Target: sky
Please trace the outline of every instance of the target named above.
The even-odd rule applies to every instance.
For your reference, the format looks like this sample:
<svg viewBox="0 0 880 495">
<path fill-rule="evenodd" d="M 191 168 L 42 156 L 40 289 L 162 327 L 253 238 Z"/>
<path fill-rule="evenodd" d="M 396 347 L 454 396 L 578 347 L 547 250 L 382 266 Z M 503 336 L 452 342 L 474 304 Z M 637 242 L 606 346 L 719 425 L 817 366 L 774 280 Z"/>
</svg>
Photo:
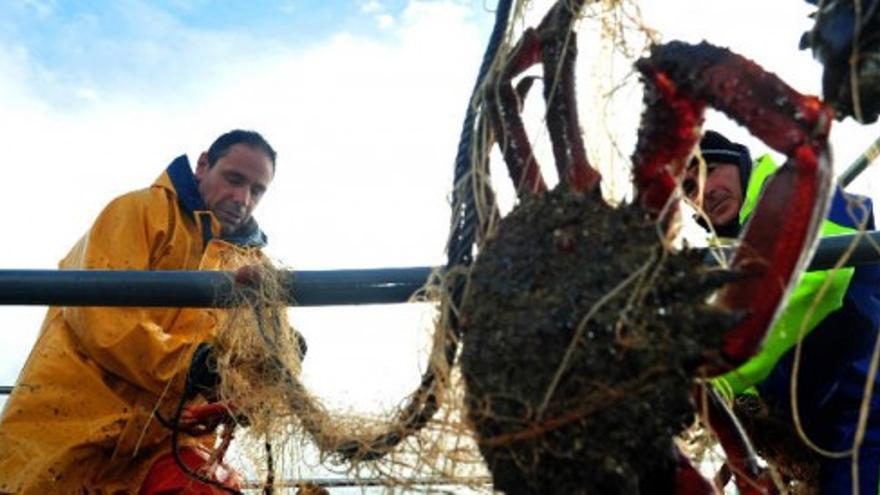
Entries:
<svg viewBox="0 0 880 495">
<path fill-rule="evenodd" d="M 486 0 L 313 1 L 101 0 L 78 2 L 57 0 L 10 0 L 0 3 L 0 137 L 3 142 L 7 241 L 0 244 L 0 268 L 53 268 L 112 197 L 150 184 L 174 157 L 186 153 L 193 162 L 217 135 L 235 127 L 260 130 L 278 151 L 278 175 L 255 215 L 271 240 L 267 253 L 293 269 L 328 269 L 440 265 L 444 259 L 453 163 L 462 119 L 493 20 L 494 1 Z M 418 305 L 294 309 L 292 319 L 311 344 L 304 371 L 306 383 L 335 408 L 388 410 L 416 385 L 424 360 L 431 310 Z M 798 0 L 762 1 L 648 0 L 639 2 L 643 19 L 663 40 L 710 41 L 752 58 L 803 92 L 819 93 L 822 67 L 796 45 L 802 32 L 810 28 L 808 4 Z M 578 74 L 584 132 L 594 161 L 618 171 L 626 169 L 598 121 L 607 120 L 624 159 L 633 147 L 641 106 L 635 77 L 609 101 L 604 92 L 631 69 L 595 38 L 596 26 L 583 22 Z M 12 384 L 36 336 L 44 308 L 0 307 L 0 384 Z M 880 132 L 878 125 L 862 126 L 850 121 L 833 125 L 832 140 L 836 171 L 841 172 Z M 742 129 L 713 113 L 706 124 L 750 145 L 755 156 L 767 150 Z M 880 167 L 872 167 L 849 190 L 880 197 Z M 608 172 L 611 196 L 627 194 L 626 172 Z M 526 24 L 540 18 L 547 5 L 538 1 L 526 9 Z M 540 115 L 540 101 L 535 90 L 526 112 Z M 527 126 L 541 139 L 540 116 Z M 509 207 L 509 185 L 497 184 Z M 538 145 L 539 158 L 548 154 L 547 145 Z"/>
</svg>

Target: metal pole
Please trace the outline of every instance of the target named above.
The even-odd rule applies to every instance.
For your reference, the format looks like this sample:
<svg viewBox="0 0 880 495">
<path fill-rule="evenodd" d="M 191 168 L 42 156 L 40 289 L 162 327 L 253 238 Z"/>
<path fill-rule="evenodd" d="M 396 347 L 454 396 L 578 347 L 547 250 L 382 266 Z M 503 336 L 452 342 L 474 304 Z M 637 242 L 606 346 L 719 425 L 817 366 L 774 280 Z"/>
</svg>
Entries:
<svg viewBox="0 0 880 495">
<path fill-rule="evenodd" d="M 822 238 L 810 264 L 808 270 L 818 270 L 829 269 L 835 266 L 844 254 L 850 249 L 850 245 L 858 238 L 857 244 L 853 248 L 843 266 L 856 266 L 880 263 L 880 253 L 877 248 L 880 244 L 880 231 L 873 231 L 860 234 L 830 236 Z"/>
<path fill-rule="evenodd" d="M 878 137 L 844 172 L 838 179 L 840 187 L 844 189 L 880 155 L 880 137 Z"/>
<path fill-rule="evenodd" d="M 275 484 L 275 488 L 296 488 L 303 485 L 309 484 L 327 488 L 354 487 L 386 487 L 390 485 L 389 480 L 378 478 L 341 478 L 337 479 L 329 478 L 312 478 L 284 481 Z M 423 478 L 406 478 L 406 484 L 413 486 L 431 486 L 438 490 L 442 487 L 448 487 L 456 485 L 488 485 L 492 480 L 488 477 L 470 477 L 446 479 L 427 477 Z M 263 489 L 264 485 L 261 481 L 249 481 L 244 484 L 243 488 L 247 490 Z M 438 493 L 432 490 L 428 493 Z M 448 493 L 441 491 L 440 493 Z"/>
<path fill-rule="evenodd" d="M 0 270 L 0 305 L 112 306 L 173 307 L 220 307 L 228 305 L 234 286 L 232 275 L 228 272 L 213 271 L 109 271 L 85 270 Z M 286 300 L 290 305 L 315 306 L 405 302 L 426 283 L 431 271 L 428 267 L 405 268 L 283 272 Z"/>
<path fill-rule="evenodd" d="M 0 305 L 116 306 L 221 307 L 227 305 L 234 285 L 232 275 L 227 272 L 183 271 L 114 271 L 0 270 Z M 424 286 L 432 270 L 429 266 L 402 268 L 283 272 L 288 304 L 300 306 L 316 306 L 407 302 L 413 294 Z M 827 269 L 833 267 L 858 235 L 858 242 L 844 266 L 852 266 L 880 263 L 880 254 L 874 246 L 880 244 L 880 230 L 866 233 L 826 237 L 821 240 L 809 270 Z"/>
<path fill-rule="evenodd" d="M 806 271 L 827 270 L 833 268 L 846 253 L 847 257 L 841 267 L 852 267 L 880 263 L 880 230 L 855 234 L 828 236 L 820 239 L 819 244 Z M 729 259 L 733 254 L 735 247 L 722 247 L 721 250 L 725 252 L 725 256 Z M 711 265 L 717 265 L 719 260 L 714 256 L 707 254 L 706 262 Z M 850 245 L 855 244 L 850 252 Z"/>
</svg>

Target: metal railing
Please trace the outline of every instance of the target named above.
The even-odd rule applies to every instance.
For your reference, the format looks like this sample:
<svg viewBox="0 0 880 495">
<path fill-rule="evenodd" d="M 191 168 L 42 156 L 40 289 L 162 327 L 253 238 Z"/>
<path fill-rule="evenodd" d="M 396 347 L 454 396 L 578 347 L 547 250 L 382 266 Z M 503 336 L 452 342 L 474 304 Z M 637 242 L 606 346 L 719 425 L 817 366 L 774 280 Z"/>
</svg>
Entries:
<svg viewBox="0 0 880 495">
<path fill-rule="evenodd" d="M 115 306 L 215 307 L 228 305 L 235 283 L 231 273 L 215 271 L 115 271 L 80 270 L 0 270 L 0 305 Z M 350 305 L 406 302 L 423 287 L 434 269 L 430 267 L 406 267 L 398 268 L 282 272 L 282 283 L 288 304 L 299 306 Z M 844 266 L 853 266 L 880 263 L 880 231 L 822 238 L 808 270 L 829 269 L 849 250 Z M 714 263 L 713 258 L 707 257 L 707 263 Z"/>
</svg>

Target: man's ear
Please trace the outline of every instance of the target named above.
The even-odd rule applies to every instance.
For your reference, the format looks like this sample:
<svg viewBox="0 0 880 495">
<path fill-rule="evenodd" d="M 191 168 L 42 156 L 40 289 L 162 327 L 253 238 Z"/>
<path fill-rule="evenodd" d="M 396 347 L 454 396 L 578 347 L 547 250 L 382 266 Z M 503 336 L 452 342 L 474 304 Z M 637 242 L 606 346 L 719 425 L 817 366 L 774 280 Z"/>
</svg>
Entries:
<svg viewBox="0 0 880 495">
<path fill-rule="evenodd" d="M 201 180 L 208 171 L 210 167 L 207 152 L 202 152 L 199 157 L 197 161 L 197 165 L 195 175 L 198 180 Z"/>
</svg>

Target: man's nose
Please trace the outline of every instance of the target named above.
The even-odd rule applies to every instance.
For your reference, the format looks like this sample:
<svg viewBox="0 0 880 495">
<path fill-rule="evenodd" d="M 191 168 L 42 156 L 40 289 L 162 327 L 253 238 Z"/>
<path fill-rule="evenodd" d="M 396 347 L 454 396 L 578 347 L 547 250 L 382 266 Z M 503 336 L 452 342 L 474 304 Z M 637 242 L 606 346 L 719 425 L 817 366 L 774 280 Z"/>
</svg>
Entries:
<svg viewBox="0 0 880 495">
<path fill-rule="evenodd" d="M 718 189 L 713 181 L 707 180 L 704 189 L 704 197 L 709 198 L 714 198 L 718 193 Z"/>
<path fill-rule="evenodd" d="M 237 204 L 246 209 L 250 207 L 251 197 L 250 191 L 248 187 L 237 187 L 234 191 L 233 199 Z"/>
</svg>

